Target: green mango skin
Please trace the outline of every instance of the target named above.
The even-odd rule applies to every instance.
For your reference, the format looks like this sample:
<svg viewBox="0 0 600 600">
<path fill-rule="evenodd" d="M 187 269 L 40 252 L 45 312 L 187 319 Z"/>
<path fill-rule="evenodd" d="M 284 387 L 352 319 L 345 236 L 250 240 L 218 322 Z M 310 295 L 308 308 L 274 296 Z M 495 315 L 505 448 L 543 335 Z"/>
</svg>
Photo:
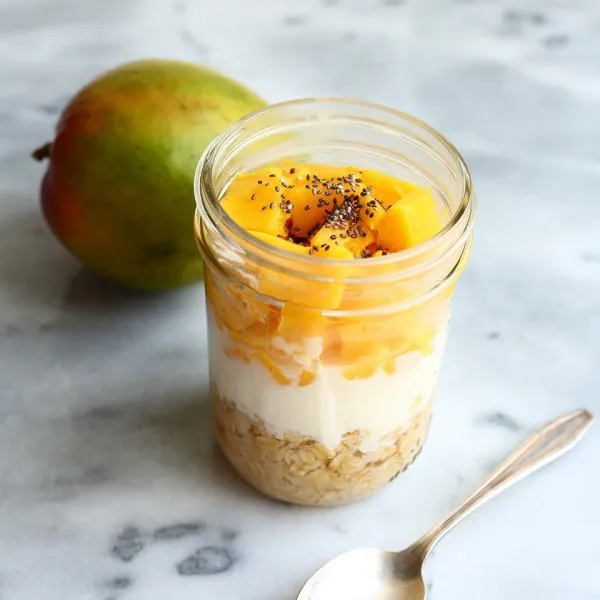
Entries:
<svg viewBox="0 0 600 600">
<path fill-rule="evenodd" d="M 50 146 L 50 163 L 42 183 L 42 208 L 49 226 L 62 243 L 85 264 L 106 277 L 141 290 L 165 290 L 185 285 L 203 278 L 203 266 L 193 233 L 194 198 L 193 177 L 200 157 L 208 144 L 241 117 L 266 105 L 262 99 L 236 82 L 212 70 L 185 62 L 166 60 L 145 60 L 124 65 L 106 73 L 83 88 L 70 102 L 60 118 L 55 139 Z"/>
</svg>

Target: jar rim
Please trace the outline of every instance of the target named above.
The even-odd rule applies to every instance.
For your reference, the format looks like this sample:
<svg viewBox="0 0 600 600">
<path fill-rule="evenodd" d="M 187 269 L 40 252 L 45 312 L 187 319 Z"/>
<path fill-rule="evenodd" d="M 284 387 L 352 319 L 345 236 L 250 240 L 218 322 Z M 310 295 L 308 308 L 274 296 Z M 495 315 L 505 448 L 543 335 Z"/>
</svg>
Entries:
<svg viewBox="0 0 600 600">
<path fill-rule="evenodd" d="M 451 245 L 454 246 L 466 240 L 473 226 L 475 198 L 473 192 L 471 175 L 464 159 L 458 150 L 447 137 L 424 121 L 410 114 L 381 104 L 358 99 L 324 96 L 322 97 L 306 97 L 272 104 L 252 112 L 237 121 L 208 145 L 198 163 L 194 179 L 194 192 L 198 210 L 205 222 L 207 216 L 214 227 L 213 219 L 224 222 L 228 228 L 245 243 L 262 251 L 277 255 L 282 258 L 297 261 L 301 264 L 325 264 L 333 266 L 346 266 L 351 264 L 355 267 L 366 268 L 371 265 L 401 264 L 404 260 L 411 260 L 429 252 L 447 238 L 449 233 L 461 222 L 467 211 L 471 210 L 467 223 L 458 240 L 454 240 Z M 320 103 L 330 103 L 367 108 L 407 121 L 429 134 L 447 150 L 456 163 L 461 177 L 461 197 L 460 202 L 448 221 L 437 234 L 417 246 L 367 260 L 329 258 L 303 255 L 281 248 L 276 247 L 254 236 L 233 220 L 223 208 L 215 191 L 214 181 L 211 173 L 212 161 L 219 147 L 242 133 L 249 123 L 274 110 L 292 107 L 316 105 Z M 202 202 L 201 190 L 210 198 L 208 203 Z"/>
</svg>

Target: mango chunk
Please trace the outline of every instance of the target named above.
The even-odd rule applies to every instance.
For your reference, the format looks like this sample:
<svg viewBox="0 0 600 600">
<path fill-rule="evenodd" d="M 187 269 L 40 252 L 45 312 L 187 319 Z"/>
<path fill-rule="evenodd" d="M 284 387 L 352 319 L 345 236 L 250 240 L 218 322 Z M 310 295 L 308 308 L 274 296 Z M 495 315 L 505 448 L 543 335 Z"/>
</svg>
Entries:
<svg viewBox="0 0 600 600">
<path fill-rule="evenodd" d="M 280 209 L 279 203 L 275 197 L 272 201 L 275 205 L 270 209 L 270 203 L 264 204 L 260 203 L 268 200 L 262 200 L 257 197 L 253 200 L 251 194 L 249 197 L 227 194 L 221 201 L 221 205 L 227 213 L 238 225 L 246 230 L 253 231 L 257 231 L 275 236 L 280 235 L 287 236 L 286 227 L 286 223 L 289 218 L 287 214 Z M 268 208 L 262 210 L 263 205 Z"/>
<path fill-rule="evenodd" d="M 376 230 L 379 224 L 386 214 L 386 210 L 379 202 L 365 199 L 367 201 L 360 211 L 361 220 L 364 225 L 364 231 L 372 231 Z M 367 203 L 371 201 L 371 205 Z"/>
<path fill-rule="evenodd" d="M 361 176 L 363 180 L 363 185 L 370 185 L 372 190 L 372 196 L 378 199 L 386 208 L 413 191 L 421 189 L 418 185 L 391 175 L 370 169 L 361 169 Z"/>
<path fill-rule="evenodd" d="M 327 282 L 309 282 L 292 275 L 270 270 L 260 269 L 258 276 L 258 287 L 260 292 L 265 295 L 286 302 L 302 301 L 303 306 L 325 310 L 338 308 L 342 300 L 344 289 L 343 281 L 334 280 Z"/>
<path fill-rule="evenodd" d="M 441 229 L 441 223 L 436 211 L 435 202 L 429 189 L 419 189 L 410 193 L 388 209 L 378 226 L 378 233 L 377 242 L 380 247 L 392 252 L 399 251 L 416 246 L 426 241 L 438 233 Z"/>
<path fill-rule="evenodd" d="M 366 205 L 371 200 L 376 199 L 381 207 L 386 210 L 402 199 L 411 192 L 421 189 L 417 185 L 410 182 L 398 179 L 394 176 L 367 169 L 363 169 L 360 176 L 362 180 L 362 186 L 368 188 L 369 194 L 360 197 Z M 374 212 L 373 218 L 376 222 L 380 217 L 376 205 L 368 208 L 376 208 L 367 212 Z M 368 223 L 369 219 L 363 217 L 363 221 Z"/>
<path fill-rule="evenodd" d="M 359 233 L 352 231 L 336 229 L 323 226 L 314 234 L 310 241 L 310 245 L 315 249 L 315 256 L 325 256 L 333 258 L 349 258 L 360 257 L 363 250 L 376 242 L 376 235 L 372 230 L 359 228 Z"/>
<path fill-rule="evenodd" d="M 279 367 L 277 363 L 271 355 L 267 351 L 261 350 L 255 350 L 254 355 L 269 371 L 277 382 L 283 385 L 287 385 L 291 384 L 291 379 L 288 378 Z"/>
<path fill-rule="evenodd" d="M 278 332 L 285 340 L 291 340 L 306 337 L 315 337 L 321 335 L 326 325 L 326 319 L 318 309 L 302 306 L 293 302 L 287 302 L 281 310 L 278 328 Z"/>
<path fill-rule="evenodd" d="M 358 379 L 365 379 L 371 377 L 380 367 L 384 367 L 388 362 L 390 357 L 390 350 L 385 344 L 376 344 L 368 348 L 363 348 L 363 357 L 357 360 L 342 370 L 342 375 L 349 380 Z"/>
<path fill-rule="evenodd" d="M 254 322 L 252 325 L 242 330 L 229 330 L 229 337 L 231 341 L 243 346 L 247 346 L 251 348 L 266 347 L 268 344 L 268 338 L 269 332 L 266 324 L 257 322 Z"/>
<path fill-rule="evenodd" d="M 227 195 L 242 198 L 250 198 L 253 193 L 259 193 L 262 189 L 263 184 L 269 179 L 269 174 L 273 173 L 277 175 L 281 175 L 281 169 L 262 169 L 258 171 L 247 173 L 243 172 L 239 172 L 228 187 L 227 191 Z M 258 182 L 262 180 L 260 184 Z"/>
<path fill-rule="evenodd" d="M 278 248 L 299 254 L 308 255 L 309 248 L 301 245 L 295 244 L 294 242 L 266 233 L 259 231 L 248 231 L 253 235 L 261 240 Z"/>
<path fill-rule="evenodd" d="M 303 369 L 300 376 L 298 383 L 299 387 L 304 387 L 313 383 L 316 379 L 316 375 L 314 372 L 304 369 Z"/>
<path fill-rule="evenodd" d="M 389 375 L 393 375 L 394 374 L 396 370 L 395 363 L 395 359 L 394 357 L 390 357 L 385 363 L 383 367 L 384 372 Z"/>
<path fill-rule="evenodd" d="M 308 236 L 309 232 L 316 227 L 323 223 L 326 217 L 327 206 L 318 206 L 316 202 L 311 199 L 304 196 L 295 200 L 292 207 L 290 232 L 295 236 L 303 238 Z M 308 190 L 303 191 L 308 192 Z"/>
<path fill-rule="evenodd" d="M 293 302 L 301 298 L 302 306 L 317 309 L 333 309 L 339 307 L 343 294 L 343 281 L 319 282 L 304 281 L 299 275 L 289 275 L 283 272 L 261 268 L 258 272 L 258 290 L 265 295 L 286 302 Z M 251 233 L 262 240 L 275 246 L 302 255 L 308 255 L 310 248 L 261 232 L 252 231 Z M 340 258 L 352 258 L 351 254 L 343 248 L 339 248 Z M 334 277 L 336 274 L 325 268 L 319 268 L 319 272 L 326 276 Z M 288 313 L 292 309 L 288 308 Z"/>
<path fill-rule="evenodd" d="M 205 282 L 207 296 L 217 324 L 220 330 L 224 326 L 233 331 L 240 331 L 250 326 L 258 320 L 263 320 L 267 315 L 253 314 L 246 310 L 244 299 L 238 295 L 232 294 L 220 286 L 215 284 L 212 277 L 208 276 Z"/>
<path fill-rule="evenodd" d="M 292 219 L 290 230 L 293 235 L 299 237 L 307 237 L 311 230 L 315 230 L 325 221 L 328 212 L 334 207 L 333 200 L 341 201 L 341 197 L 327 187 L 323 182 L 328 182 L 333 178 L 336 182 L 338 177 L 344 177 L 352 173 L 356 175 L 360 172 L 354 167 L 341 167 L 322 165 L 305 165 L 301 168 L 298 168 L 294 175 L 298 175 L 293 188 L 286 191 L 286 199 L 289 193 L 293 206 L 291 215 Z M 313 174 L 319 177 L 318 181 L 313 178 Z"/>
<path fill-rule="evenodd" d="M 319 252 L 315 252 L 315 255 L 323 258 L 327 258 L 345 260 L 353 259 L 354 255 L 351 250 L 340 245 L 338 246 L 329 244 L 330 248 L 319 248 Z"/>
</svg>

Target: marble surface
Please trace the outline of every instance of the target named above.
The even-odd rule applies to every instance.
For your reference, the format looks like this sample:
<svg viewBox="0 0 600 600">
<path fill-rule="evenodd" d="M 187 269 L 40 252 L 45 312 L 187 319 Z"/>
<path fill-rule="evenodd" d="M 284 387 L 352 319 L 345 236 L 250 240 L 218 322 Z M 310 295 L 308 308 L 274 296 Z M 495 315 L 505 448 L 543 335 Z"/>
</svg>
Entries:
<svg viewBox="0 0 600 600">
<path fill-rule="evenodd" d="M 559 413 L 582 406 L 600 412 L 597 369 L 600 365 L 600 4 L 595 0 L 307 0 L 303 2 L 210 0 L 5 0 L 0 8 L 0 600 L 165 600 L 202 599 L 289 600 L 312 571 L 335 553 L 358 546 L 403 547 L 456 504 L 527 431 Z M 38 185 L 44 168 L 29 158 L 30 150 L 50 137 L 62 104 L 90 77 L 122 61 L 145 56 L 182 57 L 215 66 L 251 85 L 271 101 L 310 95 L 353 96 L 386 103 L 418 115 L 446 133 L 460 147 L 472 169 L 480 201 L 474 254 L 457 292 L 451 336 L 429 443 L 415 466 L 371 501 L 339 509 L 301 509 L 264 500 L 238 481 L 214 447 L 204 401 L 207 379 L 203 286 L 161 296 L 138 295 L 107 284 L 81 268 L 49 234 L 38 209 Z M 600 430 L 597 426 L 573 453 L 482 509 L 446 538 L 426 567 L 430 600 L 600 599 L 600 522 L 596 508 L 600 485 Z"/>
</svg>

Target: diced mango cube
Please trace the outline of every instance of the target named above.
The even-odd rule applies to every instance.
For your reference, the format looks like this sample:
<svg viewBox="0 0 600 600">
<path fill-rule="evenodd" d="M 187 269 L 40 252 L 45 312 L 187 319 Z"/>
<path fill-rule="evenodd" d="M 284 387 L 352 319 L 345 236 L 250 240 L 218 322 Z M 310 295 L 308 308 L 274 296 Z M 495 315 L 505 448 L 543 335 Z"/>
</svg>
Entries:
<svg viewBox="0 0 600 600">
<path fill-rule="evenodd" d="M 403 335 L 399 334 L 395 331 L 395 335 L 391 335 L 387 340 L 391 350 L 393 356 L 396 357 L 407 353 L 415 350 L 415 345 L 412 340 L 408 339 Z"/>
<path fill-rule="evenodd" d="M 326 319 L 318 309 L 299 305 L 293 302 L 287 302 L 281 310 L 279 324 L 277 331 L 285 340 L 297 339 L 303 337 L 314 337 L 322 335 L 323 330 L 326 324 Z"/>
<path fill-rule="evenodd" d="M 269 173 L 280 174 L 282 169 L 274 168 L 276 169 L 263 169 L 249 173 L 239 172 L 233 180 L 227 189 L 227 195 L 239 198 L 250 198 L 255 193 L 258 195 L 264 188 L 263 186 L 269 178 Z M 259 185 L 258 181 L 263 181 Z"/>
<path fill-rule="evenodd" d="M 339 359 L 342 364 L 349 364 L 361 360 L 365 355 L 371 353 L 371 335 L 367 324 L 357 320 L 352 321 L 345 319 L 339 324 L 337 328 L 340 339 Z"/>
<path fill-rule="evenodd" d="M 295 244 L 294 242 L 266 233 L 259 231 L 248 231 L 253 235 L 261 240 L 278 248 L 299 254 L 308 255 L 309 248 L 301 245 Z"/>
<path fill-rule="evenodd" d="M 267 296 L 286 302 L 297 300 L 301 296 L 303 305 L 318 309 L 333 309 L 339 306 L 343 293 L 343 281 L 319 282 L 307 282 L 300 277 L 265 268 L 261 268 L 258 273 L 259 283 L 259 291 Z M 308 255 L 310 249 L 287 240 L 259 232 L 253 231 L 252 234 L 272 245 L 299 254 Z M 339 253 L 343 253 L 343 258 L 352 258 L 345 249 L 341 248 Z M 326 269 L 322 268 L 318 270 L 327 276 Z"/>
<path fill-rule="evenodd" d="M 286 302 L 297 301 L 300 297 L 303 306 L 324 310 L 338 308 L 342 299 L 344 287 L 343 279 L 344 275 L 344 267 L 315 263 L 309 270 L 321 277 L 331 279 L 327 281 L 308 281 L 299 275 L 291 275 L 278 271 L 262 268 L 259 272 L 259 292 Z M 310 254 L 310 248 L 279 238 L 262 234 L 252 233 L 263 240 L 296 253 L 306 255 Z M 313 253 L 323 258 L 352 259 L 353 255 L 349 250 L 342 246 L 331 246 L 328 251 L 323 250 L 321 254 Z"/>
<path fill-rule="evenodd" d="M 208 276 L 205 282 L 208 301 L 214 313 L 215 319 L 220 329 L 223 325 L 232 330 L 237 331 L 242 330 L 250 326 L 263 315 L 251 314 L 246 308 L 243 298 L 216 284 L 212 276 Z"/>
<path fill-rule="evenodd" d="M 321 165 L 305 165 L 296 172 L 299 174 L 294 183 L 294 188 L 285 190 L 286 197 L 290 199 L 293 205 L 291 216 L 292 217 L 291 234 L 300 237 L 306 237 L 310 231 L 323 224 L 329 211 L 333 208 L 333 199 L 339 197 L 321 183 L 317 182 L 315 189 L 321 193 L 313 194 L 312 188 L 315 182 L 311 175 L 315 174 L 324 181 L 334 178 L 347 176 L 351 173 L 356 175 L 360 172 L 354 167 L 344 167 Z M 310 179 L 305 179 L 307 174 Z M 327 204 L 322 201 L 327 200 Z"/>
<path fill-rule="evenodd" d="M 229 336 L 231 340 L 238 343 L 251 348 L 257 348 L 267 346 L 269 342 L 268 329 L 265 323 L 256 322 L 242 330 L 229 330 Z"/>
<path fill-rule="evenodd" d="M 368 229 L 364 230 L 360 229 L 363 235 L 345 230 L 334 229 L 323 226 L 314 234 L 310 241 L 310 245 L 314 248 L 319 248 L 315 252 L 315 256 L 325 256 L 333 258 L 352 258 L 356 256 L 360 257 L 363 250 L 376 241 L 375 233 Z"/>
<path fill-rule="evenodd" d="M 341 374 L 347 379 L 365 379 L 370 377 L 381 367 L 387 364 L 390 357 L 390 351 L 389 347 L 383 344 L 376 344 L 366 348 L 363 347 L 363 358 L 359 359 L 343 369 Z"/>
<path fill-rule="evenodd" d="M 383 366 L 383 370 L 384 370 L 386 374 L 390 375 L 394 374 L 396 370 L 395 365 L 395 357 L 390 357 L 385 363 Z"/>
<path fill-rule="evenodd" d="M 437 234 L 441 229 L 441 223 L 436 211 L 435 202 L 429 189 L 418 189 L 409 194 L 390 208 L 378 225 L 378 245 L 387 250 L 394 252 L 417 246 Z"/>
<path fill-rule="evenodd" d="M 332 280 L 328 282 L 320 281 L 308 282 L 298 277 L 275 271 L 261 269 L 258 274 L 259 280 L 258 285 L 260 293 L 284 302 L 296 301 L 301 297 L 304 306 L 325 310 L 338 308 L 343 296 L 344 285 L 343 281 Z"/>
<path fill-rule="evenodd" d="M 287 385 L 291 384 L 291 380 L 287 377 L 279 367 L 274 359 L 267 351 L 261 350 L 255 350 L 253 354 L 270 372 L 273 376 L 276 381 L 282 385 Z"/>
<path fill-rule="evenodd" d="M 387 209 L 410 193 L 421 188 L 415 184 L 398 178 L 394 176 L 369 169 L 364 169 L 361 176 L 364 182 L 363 185 L 370 185 L 372 190 L 371 194 L 365 199 L 375 198 Z"/>
<path fill-rule="evenodd" d="M 339 245 L 338 246 L 329 244 L 330 248 L 320 248 L 318 252 L 315 252 L 315 255 L 324 258 L 336 259 L 345 260 L 349 260 L 355 258 L 351 250 L 343 246 Z"/>
<path fill-rule="evenodd" d="M 292 202 L 293 206 L 291 216 L 291 220 L 290 232 L 295 236 L 302 237 L 307 237 L 310 231 L 324 222 L 328 208 L 327 206 L 317 206 L 317 204 L 306 198 L 299 198 Z"/>
<path fill-rule="evenodd" d="M 314 372 L 304 369 L 303 369 L 300 376 L 298 383 L 299 386 L 302 387 L 308 386 L 316 380 L 316 375 Z"/>
<path fill-rule="evenodd" d="M 221 201 L 221 205 L 230 217 L 241 227 L 248 231 L 257 231 L 275 236 L 280 235 L 287 236 L 286 226 L 288 215 L 282 211 L 276 198 L 272 199 L 263 199 L 256 197 L 253 201 L 252 196 L 245 197 L 228 194 Z M 276 205 L 270 209 L 270 201 Z M 262 210 L 265 205 L 267 208 Z"/>
<path fill-rule="evenodd" d="M 361 221 L 364 225 L 364 231 L 375 231 L 385 215 L 386 211 L 384 207 L 378 202 L 371 205 L 365 204 L 360 210 Z M 369 199 L 365 199 L 369 203 Z"/>
</svg>

